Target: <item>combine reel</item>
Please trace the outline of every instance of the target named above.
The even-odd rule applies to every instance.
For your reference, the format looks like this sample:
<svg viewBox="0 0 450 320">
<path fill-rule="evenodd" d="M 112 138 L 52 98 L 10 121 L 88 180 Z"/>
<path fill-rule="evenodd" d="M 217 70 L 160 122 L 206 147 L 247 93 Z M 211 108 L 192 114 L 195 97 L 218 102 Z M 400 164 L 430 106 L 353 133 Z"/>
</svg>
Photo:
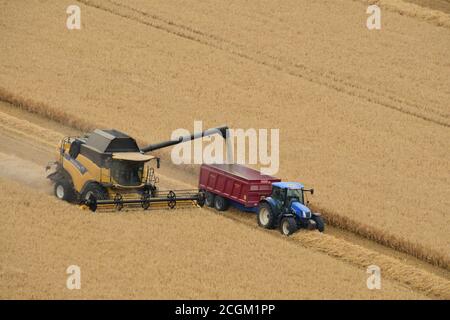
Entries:
<svg viewBox="0 0 450 320">
<path fill-rule="evenodd" d="M 146 193 L 145 192 L 142 196 L 141 201 L 142 199 L 141 206 L 143 210 L 148 210 L 150 206 L 150 201 L 151 197 L 150 194 Z"/>
<path fill-rule="evenodd" d="M 151 191 L 153 192 L 143 192 L 140 198 L 136 197 L 136 195 L 128 196 L 125 194 L 116 193 L 113 199 L 103 200 L 98 199 L 92 194 L 89 199 L 82 201 L 81 204 L 87 206 L 92 212 L 96 212 L 99 209 L 108 209 L 118 211 L 120 211 L 124 208 L 141 208 L 145 210 L 151 209 L 153 207 L 156 209 L 161 209 L 165 207 L 171 210 L 176 208 L 179 205 L 184 206 L 198 206 L 203 207 L 205 200 L 205 195 L 202 191 L 190 190 Z"/>
<path fill-rule="evenodd" d="M 123 208 L 123 196 L 121 194 L 117 193 L 116 194 L 114 198 L 114 204 L 116 211 L 121 211 Z"/>
<path fill-rule="evenodd" d="M 174 209 L 176 206 L 176 194 L 171 190 L 167 196 L 168 200 L 167 204 L 170 209 Z"/>
</svg>

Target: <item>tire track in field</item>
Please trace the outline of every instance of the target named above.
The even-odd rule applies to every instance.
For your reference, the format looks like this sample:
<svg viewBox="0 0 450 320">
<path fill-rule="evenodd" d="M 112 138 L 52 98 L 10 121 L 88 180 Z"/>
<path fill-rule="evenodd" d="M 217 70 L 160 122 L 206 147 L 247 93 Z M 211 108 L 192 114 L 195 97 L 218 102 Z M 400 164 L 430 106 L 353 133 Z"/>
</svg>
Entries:
<svg viewBox="0 0 450 320">
<path fill-rule="evenodd" d="M 347 95 L 411 116 L 445 127 L 450 128 L 450 114 L 437 110 L 431 106 L 431 102 L 423 106 L 386 92 L 381 92 L 369 87 L 364 87 L 358 84 L 340 77 L 332 71 L 314 70 L 304 64 L 296 62 L 291 62 L 279 57 L 265 55 L 257 52 L 247 52 L 244 46 L 229 40 L 172 21 L 154 14 L 119 3 L 113 0 L 106 0 L 112 5 L 108 6 L 94 0 L 76 0 L 87 6 L 95 8 L 109 13 L 162 31 L 192 41 L 226 52 L 252 62 L 308 81 Z"/>
<path fill-rule="evenodd" d="M 382 275 L 399 282 L 409 287 L 434 297 L 442 299 L 450 299 L 450 280 L 427 271 L 406 263 L 397 258 L 360 245 L 339 237 L 325 233 L 320 233 L 315 231 L 300 230 L 285 240 L 290 241 L 303 247 L 315 250 L 364 269 L 371 265 L 376 265 L 380 267 Z M 254 232 L 264 232 L 275 237 L 284 237 L 276 230 L 268 230 L 258 227 L 254 217 L 244 213 L 233 210 L 231 212 L 221 213 L 223 217 L 252 228 Z"/>
</svg>

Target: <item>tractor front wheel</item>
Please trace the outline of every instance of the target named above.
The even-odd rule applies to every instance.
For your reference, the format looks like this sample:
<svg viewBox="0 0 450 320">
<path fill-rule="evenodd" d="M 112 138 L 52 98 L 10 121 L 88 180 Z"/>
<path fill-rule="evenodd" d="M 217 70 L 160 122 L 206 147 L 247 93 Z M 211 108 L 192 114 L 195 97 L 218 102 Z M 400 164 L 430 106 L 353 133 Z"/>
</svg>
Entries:
<svg viewBox="0 0 450 320">
<path fill-rule="evenodd" d="M 280 232 L 286 236 L 290 236 L 292 234 L 297 231 L 298 228 L 295 219 L 292 217 L 286 217 L 282 219 L 280 225 Z"/>
<path fill-rule="evenodd" d="M 275 226 L 275 216 L 273 211 L 271 207 L 268 203 L 261 203 L 258 208 L 257 218 L 258 224 L 259 225 L 264 228 L 269 229 L 273 229 Z"/>
<path fill-rule="evenodd" d="M 72 186 L 70 182 L 64 179 L 65 180 L 60 180 L 56 182 L 55 181 L 54 189 L 54 193 L 57 198 L 61 200 L 69 201 L 73 201 L 74 197 L 74 191 Z"/>
<path fill-rule="evenodd" d="M 313 219 L 316 223 L 316 227 L 319 232 L 324 232 L 325 228 L 325 225 L 323 220 L 321 216 L 317 216 L 315 215 L 314 214 Z"/>
</svg>

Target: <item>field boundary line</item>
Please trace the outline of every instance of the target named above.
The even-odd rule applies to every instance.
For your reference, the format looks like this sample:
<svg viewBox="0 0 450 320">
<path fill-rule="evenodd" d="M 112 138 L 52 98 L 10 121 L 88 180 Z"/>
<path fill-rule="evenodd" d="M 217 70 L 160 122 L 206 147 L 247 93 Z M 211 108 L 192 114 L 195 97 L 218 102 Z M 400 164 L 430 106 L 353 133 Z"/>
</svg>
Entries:
<svg viewBox="0 0 450 320">
<path fill-rule="evenodd" d="M 437 267 L 450 271 L 450 256 L 438 251 L 417 243 L 412 242 L 403 238 L 384 231 L 382 230 L 357 221 L 340 214 L 335 213 L 331 210 L 311 205 L 311 208 L 315 211 L 322 213 L 326 223 L 337 228 L 351 233 L 389 248 L 409 255 Z"/>
<path fill-rule="evenodd" d="M 395 280 L 412 288 L 441 299 L 450 299 L 450 281 L 442 277 L 433 274 L 427 271 L 401 262 L 400 260 L 342 239 L 337 238 L 331 235 L 314 232 L 308 233 L 304 232 L 300 232 L 293 235 L 292 240 L 306 247 L 312 248 L 347 262 L 366 268 L 370 265 L 378 265 L 381 269 L 382 274 L 391 279 Z"/>
<path fill-rule="evenodd" d="M 389 11 L 425 22 L 436 26 L 445 28 L 450 30 L 450 15 L 438 10 L 422 6 L 414 3 L 408 2 L 401 0 L 352 0 L 353 2 L 357 2 L 362 3 L 368 5 L 377 5 Z M 445 1 L 450 3 L 450 2 L 447 0 Z"/>
<path fill-rule="evenodd" d="M 48 140 L 61 139 L 62 135 L 53 130 L 41 127 L 33 123 L 10 115 L 1 111 L 0 112 L 0 128 L 9 132 L 16 134 L 21 135 L 27 138 L 46 145 L 52 147 L 56 146 L 52 143 Z"/>
<path fill-rule="evenodd" d="M 6 88 L 0 87 L 0 101 L 8 103 L 20 109 L 24 110 L 33 114 L 36 114 L 53 121 L 82 131 L 90 131 L 95 129 L 95 125 L 92 123 L 85 120 L 69 114 L 65 112 L 60 109 L 53 108 L 41 102 L 35 101 L 32 99 L 23 97 L 7 90 Z"/>
<path fill-rule="evenodd" d="M 324 86 L 339 93 L 348 95 L 365 101 L 380 106 L 442 126 L 450 128 L 450 114 L 435 109 L 429 106 L 422 106 L 412 102 L 407 101 L 403 98 L 394 96 L 390 93 L 385 93 L 377 91 L 372 88 L 362 86 L 347 80 L 340 78 L 333 72 L 324 70 L 322 71 L 314 70 L 301 63 L 290 62 L 278 57 L 269 56 L 256 53 L 248 53 L 243 46 L 215 35 L 209 34 L 138 9 L 110 0 L 107 1 L 113 6 L 109 7 L 96 1 L 78 0 L 77 1 L 87 6 L 92 7 L 129 20 L 160 30 L 164 32 L 220 50 L 252 62 L 316 84 Z"/>
<path fill-rule="evenodd" d="M 427 295 L 442 299 L 450 299 L 450 281 L 447 279 L 416 267 L 404 263 L 399 259 L 390 256 L 337 237 L 328 234 L 311 231 L 302 230 L 287 238 L 288 241 L 309 249 L 326 254 L 337 259 L 364 269 L 370 265 L 377 264 L 381 269 L 382 275 Z M 281 236 L 277 231 L 262 229 L 257 226 L 255 222 L 251 223 L 249 219 L 243 219 L 241 215 L 224 214 L 223 217 L 259 231 L 264 232 L 272 236 L 277 237 Z"/>
</svg>

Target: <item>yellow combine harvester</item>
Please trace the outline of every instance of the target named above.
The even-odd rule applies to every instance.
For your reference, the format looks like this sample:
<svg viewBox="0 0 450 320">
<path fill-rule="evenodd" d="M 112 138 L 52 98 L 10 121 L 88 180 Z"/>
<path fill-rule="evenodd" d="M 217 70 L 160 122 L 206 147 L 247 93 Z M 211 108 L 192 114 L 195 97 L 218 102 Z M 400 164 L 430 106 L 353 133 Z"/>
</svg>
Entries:
<svg viewBox="0 0 450 320">
<path fill-rule="evenodd" d="M 107 130 L 97 130 L 82 137 L 67 137 L 62 140 L 57 151 L 57 160 L 47 165 L 48 176 L 54 183 L 54 193 L 57 198 L 71 202 L 76 202 L 86 206 L 94 212 L 99 208 L 106 208 L 120 210 L 125 206 L 130 207 L 142 207 L 143 209 L 167 207 L 173 209 L 178 204 L 185 204 L 203 206 L 205 195 L 197 190 L 172 190 L 160 191 L 156 186 L 158 179 L 151 164 L 154 160 L 158 169 L 161 159 L 145 153 L 180 143 L 215 134 L 221 134 L 225 140 L 227 127 L 220 127 L 211 129 L 175 140 L 170 140 L 139 148 L 135 140 L 126 134 L 113 129 Z"/>
</svg>

